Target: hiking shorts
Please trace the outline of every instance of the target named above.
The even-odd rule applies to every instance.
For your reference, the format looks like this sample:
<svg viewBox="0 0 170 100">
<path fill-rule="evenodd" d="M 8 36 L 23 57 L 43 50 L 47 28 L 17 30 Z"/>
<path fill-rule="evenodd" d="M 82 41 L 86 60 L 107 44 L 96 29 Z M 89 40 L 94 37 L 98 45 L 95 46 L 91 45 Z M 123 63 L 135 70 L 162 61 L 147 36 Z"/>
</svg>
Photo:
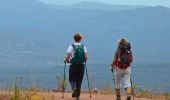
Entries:
<svg viewBox="0 0 170 100">
<path fill-rule="evenodd" d="M 118 89 L 120 89 L 121 85 L 124 89 L 125 88 L 131 87 L 130 77 L 131 73 L 131 71 L 130 67 L 126 68 L 127 69 L 122 69 L 118 67 L 117 66 L 114 70 L 114 77 L 115 81 L 114 79 L 115 84 L 115 88 Z"/>
</svg>

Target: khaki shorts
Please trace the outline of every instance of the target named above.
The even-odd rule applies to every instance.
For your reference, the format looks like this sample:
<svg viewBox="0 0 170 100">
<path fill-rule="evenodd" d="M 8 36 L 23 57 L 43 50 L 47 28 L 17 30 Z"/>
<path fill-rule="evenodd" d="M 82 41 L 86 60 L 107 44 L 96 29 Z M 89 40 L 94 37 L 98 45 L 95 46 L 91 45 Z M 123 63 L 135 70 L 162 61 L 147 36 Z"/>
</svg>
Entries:
<svg viewBox="0 0 170 100">
<path fill-rule="evenodd" d="M 121 85 L 124 89 L 125 88 L 131 87 L 130 77 L 131 73 L 131 71 L 130 67 L 126 68 L 127 69 L 122 69 L 118 67 L 117 66 L 114 70 L 114 75 L 115 83 L 115 87 L 116 89 L 120 89 Z"/>
</svg>

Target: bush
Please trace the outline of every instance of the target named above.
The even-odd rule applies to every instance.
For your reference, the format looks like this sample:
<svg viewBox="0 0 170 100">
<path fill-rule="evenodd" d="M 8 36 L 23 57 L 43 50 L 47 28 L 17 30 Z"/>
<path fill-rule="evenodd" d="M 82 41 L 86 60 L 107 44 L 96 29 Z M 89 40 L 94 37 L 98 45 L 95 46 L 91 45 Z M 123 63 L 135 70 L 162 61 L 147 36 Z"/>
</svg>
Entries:
<svg viewBox="0 0 170 100">
<path fill-rule="evenodd" d="M 56 75 L 57 83 L 58 87 L 57 88 L 58 91 L 63 92 L 67 86 L 67 83 L 66 78 L 64 81 L 64 75 L 58 75 L 57 77 Z"/>
</svg>

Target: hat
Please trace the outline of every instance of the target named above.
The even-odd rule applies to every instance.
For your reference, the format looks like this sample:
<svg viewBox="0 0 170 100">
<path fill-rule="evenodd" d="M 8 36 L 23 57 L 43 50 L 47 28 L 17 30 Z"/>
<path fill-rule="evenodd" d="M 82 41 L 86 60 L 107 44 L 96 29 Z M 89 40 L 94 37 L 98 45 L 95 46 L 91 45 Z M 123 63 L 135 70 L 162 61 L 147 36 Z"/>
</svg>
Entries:
<svg viewBox="0 0 170 100">
<path fill-rule="evenodd" d="M 126 38 L 122 38 L 118 39 L 118 41 L 119 45 L 120 43 L 124 44 L 128 43 L 128 39 Z"/>
</svg>

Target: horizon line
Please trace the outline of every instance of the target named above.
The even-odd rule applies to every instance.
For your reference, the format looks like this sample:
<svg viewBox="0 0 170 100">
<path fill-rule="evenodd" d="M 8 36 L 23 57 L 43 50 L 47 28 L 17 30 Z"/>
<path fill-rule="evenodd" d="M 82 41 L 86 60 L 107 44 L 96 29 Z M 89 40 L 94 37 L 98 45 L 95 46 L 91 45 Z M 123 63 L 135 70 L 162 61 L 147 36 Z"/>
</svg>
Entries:
<svg viewBox="0 0 170 100">
<path fill-rule="evenodd" d="M 116 6 L 114 5 L 123 6 L 140 6 L 153 7 L 159 6 L 164 7 L 170 8 L 169 6 L 161 5 L 150 5 L 136 4 L 121 4 L 117 3 L 113 4 L 104 2 L 94 1 L 80 1 L 75 3 L 65 4 L 61 4 L 46 2 L 48 1 L 36 0 L 43 3 L 50 4 L 56 6 L 73 6 L 79 4 L 83 2 L 88 3 L 96 3 L 101 4 L 108 5 L 112 6 L 110 5 Z"/>
</svg>

